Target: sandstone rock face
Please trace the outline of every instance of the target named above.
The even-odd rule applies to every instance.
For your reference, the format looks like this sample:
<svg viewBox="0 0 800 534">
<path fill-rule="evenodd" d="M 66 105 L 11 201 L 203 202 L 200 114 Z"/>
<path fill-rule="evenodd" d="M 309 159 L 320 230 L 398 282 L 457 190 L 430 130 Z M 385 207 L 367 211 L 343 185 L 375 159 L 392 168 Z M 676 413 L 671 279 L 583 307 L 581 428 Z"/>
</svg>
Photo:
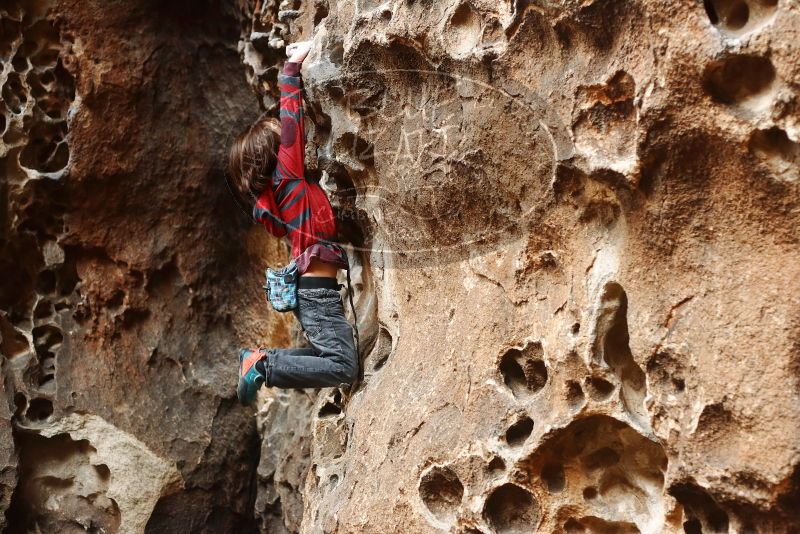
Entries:
<svg viewBox="0 0 800 534">
<path fill-rule="evenodd" d="M 207 3 L 14 0 L 0 4 L 0 57 L 2 61 L 0 119 L 0 222 L 0 327 L 3 382 L 0 424 L 0 517 L 9 532 L 245 532 L 258 529 L 253 510 L 258 446 L 254 414 L 235 403 L 235 347 L 271 338 L 288 344 L 287 324 L 269 316 L 261 305 L 257 277 L 264 264 L 285 257 L 283 247 L 248 231 L 248 219 L 231 200 L 222 173 L 228 136 L 258 116 L 258 104 L 247 84 L 237 49 L 241 21 L 249 19 L 236 5 Z"/>
<path fill-rule="evenodd" d="M 316 45 L 304 70 L 309 111 L 314 120 L 307 160 L 341 209 L 343 235 L 357 255 L 364 380 L 350 391 L 322 392 L 315 401 L 309 441 L 308 476 L 301 487 L 304 513 L 299 525 L 294 510 L 283 522 L 290 532 L 533 532 L 791 532 L 798 523 L 798 303 L 798 165 L 800 161 L 798 3 L 780 0 L 522 2 L 518 1 L 263 1 L 241 49 L 250 79 L 266 107 L 274 106 L 274 75 L 281 45 L 313 35 Z M 265 443 L 276 449 L 291 407 L 268 407 L 288 414 L 263 429 Z M 269 468 L 279 486 L 281 466 Z M 286 460 L 295 473 L 297 457 Z"/>
<path fill-rule="evenodd" d="M 11 0 L 0 5 L 0 373 L 0 521 L 7 532 L 65 532 L 612 533 L 790 533 L 800 522 L 800 401 L 799 175 L 800 7 L 792 0 L 599 0 L 550 2 L 513 0 L 279 0 L 223 2 Z M 229 138 L 263 111 L 276 112 L 276 76 L 287 43 L 312 36 L 316 44 L 304 69 L 308 117 L 308 175 L 324 184 L 340 214 L 342 240 L 350 247 L 362 352 L 362 380 L 348 390 L 264 392 L 258 414 L 234 403 L 235 347 L 255 344 L 285 346 L 299 342 L 291 320 L 268 311 L 259 293 L 260 270 L 286 260 L 286 248 L 249 223 L 227 193 L 222 169 Z"/>
</svg>

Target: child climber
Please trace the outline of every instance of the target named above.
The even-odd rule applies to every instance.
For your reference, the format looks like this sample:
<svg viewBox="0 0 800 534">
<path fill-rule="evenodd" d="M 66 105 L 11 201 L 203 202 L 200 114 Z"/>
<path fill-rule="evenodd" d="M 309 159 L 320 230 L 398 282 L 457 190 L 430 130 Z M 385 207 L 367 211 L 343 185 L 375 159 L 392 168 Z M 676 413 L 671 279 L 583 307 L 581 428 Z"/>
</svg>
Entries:
<svg viewBox="0 0 800 534">
<path fill-rule="evenodd" d="M 326 195 L 319 185 L 304 178 L 304 117 L 301 96 L 300 68 L 310 49 L 310 42 L 300 42 L 288 47 L 289 58 L 278 78 L 280 90 L 280 121 L 264 116 L 237 137 L 230 151 L 229 172 L 236 194 L 249 205 L 253 205 L 253 217 L 275 236 L 288 236 L 291 243 L 291 254 L 300 275 L 297 284 L 297 306 L 294 311 L 312 347 L 295 349 L 243 349 L 239 351 L 239 379 L 237 393 L 240 402 L 247 404 L 253 401 L 259 388 L 265 384 L 269 387 L 295 388 L 335 386 L 352 383 L 358 375 L 358 358 L 354 343 L 353 329 L 346 319 L 336 277 L 339 269 L 348 267 L 346 253 L 336 242 L 337 230 L 334 214 Z"/>
</svg>

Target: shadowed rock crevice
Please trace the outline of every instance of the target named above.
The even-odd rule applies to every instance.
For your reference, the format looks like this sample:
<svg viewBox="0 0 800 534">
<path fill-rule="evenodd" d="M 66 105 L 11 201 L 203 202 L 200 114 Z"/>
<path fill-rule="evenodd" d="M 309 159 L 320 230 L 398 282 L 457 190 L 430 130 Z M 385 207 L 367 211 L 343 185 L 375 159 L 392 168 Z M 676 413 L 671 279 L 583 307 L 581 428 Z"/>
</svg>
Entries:
<svg viewBox="0 0 800 534">
<path fill-rule="evenodd" d="M 603 363 L 611 368 L 620 384 L 620 399 L 626 409 L 633 417 L 642 420 L 645 415 L 643 402 L 646 392 L 646 375 L 634 359 L 629 346 L 629 335 L 627 318 L 628 310 L 628 298 L 622 286 L 614 282 L 608 282 L 603 288 L 597 314 L 593 347 L 593 359 Z M 598 401 L 608 397 L 613 390 L 613 385 L 602 379 L 593 377 L 590 381 Z"/>
<path fill-rule="evenodd" d="M 393 348 L 393 338 L 389 332 L 384 326 L 379 326 L 378 334 L 371 352 L 367 355 L 362 367 L 363 373 L 373 373 L 381 370 L 387 363 L 391 355 Z"/>
<path fill-rule="evenodd" d="M 670 487 L 669 491 L 684 508 L 686 512 L 685 516 L 684 529 L 687 534 L 691 534 L 703 532 L 718 533 L 729 533 L 729 516 L 702 487 L 690 483 L 686 484 L 677 484 Z"/>
<path fill-rule="evenodd" d="M 507 351 L 501 356 L 498 367 L 504 383 L 511 391 L 515 397 L 522 397 L 539 392 L 546 385 L 548 377 L 547 367 L 543 359 L 544 353 L 541 344 L 537 342 L 528 342 L 521 348 L 513 348 Z"/>
</svg>

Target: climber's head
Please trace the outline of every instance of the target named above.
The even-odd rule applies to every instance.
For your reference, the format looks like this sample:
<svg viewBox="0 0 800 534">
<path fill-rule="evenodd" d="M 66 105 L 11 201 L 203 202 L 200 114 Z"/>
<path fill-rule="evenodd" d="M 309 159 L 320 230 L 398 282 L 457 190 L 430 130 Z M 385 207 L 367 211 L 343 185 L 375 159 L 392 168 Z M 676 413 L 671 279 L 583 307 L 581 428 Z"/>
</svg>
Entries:
<svg viewBox="0 0 800 534">
<path fill-rule="evenodd" d="M 274 118 L 262 115 L 258 120 L 244 131 L 238 135 L 230 149 L 228 167 L 228 172 L 234 192 L 245 204 L 252 206 L 265 186 L 267 186 L 276 164 L 276 156 L 280 141 L 280 122 Z"/>
</svg>

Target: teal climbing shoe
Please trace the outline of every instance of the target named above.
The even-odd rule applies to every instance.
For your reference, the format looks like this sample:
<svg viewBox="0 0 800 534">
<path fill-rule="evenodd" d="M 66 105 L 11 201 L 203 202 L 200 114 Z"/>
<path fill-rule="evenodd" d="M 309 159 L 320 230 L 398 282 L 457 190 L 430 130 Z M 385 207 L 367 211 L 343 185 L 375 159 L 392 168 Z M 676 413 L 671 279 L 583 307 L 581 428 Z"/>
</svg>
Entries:
<svg viewBox="0 0 800 534">
<path fill-rule="evenodd" d="M 245 405 L 251 404 L 255 400 L 258 389 L 265 383 L 266 379 L 265 375 L 257 369 L 256 363 L 267 357 L 266 349 L 241 349 L 239 352 L 239 375 L 237 391 L 238 400 Z"/>
</svg>

